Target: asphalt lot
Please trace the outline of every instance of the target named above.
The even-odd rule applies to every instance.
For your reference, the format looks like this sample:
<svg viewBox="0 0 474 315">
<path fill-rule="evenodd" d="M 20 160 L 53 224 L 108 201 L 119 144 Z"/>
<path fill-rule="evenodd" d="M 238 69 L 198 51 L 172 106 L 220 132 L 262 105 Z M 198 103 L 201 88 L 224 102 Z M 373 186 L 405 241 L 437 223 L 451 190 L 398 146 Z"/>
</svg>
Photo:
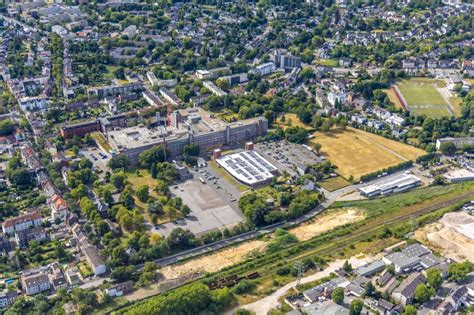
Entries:
<svg viewBox="0 0 474 315">
<path fill-rule="evenodd" d="M 235 225 L 243 220 L 243 216 L 237 205 L 240 194 L 235 187 L 224 179 L 218 177 L 209 166 L 208 166 L 197 171 L 192 169 L 193 178 L 170 188 L 172 194 L 180 197 L 191 209 L 191 213 L 185 218 L 168 223 L 157 225 L 152 230 L 164 236 L 168 236 L 174 228 L 180 227 L 184 229 L 189 229 L 193 234 L 197 235 Z M 201 177 L 205 183 L 200 182 Z M 207 177 L 213 179 L 204 179 Z"/>
<path fill-rule="evenodd" d="M 78 153 L 81 154 L 92 162 L 94 168 L 103 171 L 98 175 L 101 177 L 109 170 L 107 166 L 107 164 L 111 157 L 110 154 L 105 153 L 104 151 L 100 149 L 95 147 L 90 147 L 92 148 L 82 149 Z"/>
<path fill-rule="evenodd" d="M 300 169 L 303 173 L 307 165 L 312 165 L 323 162 L 325 158 L 317 155 L 315 152 L 310 150 L 302 145 L 287 142 L 284 140 L 280 140 L 280 141 L 255 144 L 255 150 L 259 153 L 273 165 L 281 171 L 285 171 L 292 175 L 296 175 L 296 169 Z"/>
</svg>

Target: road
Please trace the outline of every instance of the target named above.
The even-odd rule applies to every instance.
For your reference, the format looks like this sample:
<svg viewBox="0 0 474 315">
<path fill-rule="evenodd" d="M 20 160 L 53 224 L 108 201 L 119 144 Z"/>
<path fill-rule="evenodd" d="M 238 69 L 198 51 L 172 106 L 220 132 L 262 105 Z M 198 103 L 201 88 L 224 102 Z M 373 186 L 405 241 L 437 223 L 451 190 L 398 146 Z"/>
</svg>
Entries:
<svg viewBox="0 0 474 315">
<path fill-rule="evenodd" d="M 311 211 L 296 219 L 282 222 L 255 230 L 244 233 L 239 235 L 184 251 L 161 259 L 155 260 L 156 264 L 162 267 L 177 263 L 197 256 L 206 254 L 226 247 L 232 245 L 255 238 L 259 236 L 274 232 L 276 228 L 288 228 L 292 226 L 300 224 L 311 219 L 326 209 L 338 198 L 354 191 L 363 186 L 369 185 L 367 183 L 348 186 L 338 190 L 331 192 L 323 190 L 326 200 Z M 372 184 L 400 174 L 400 172 L 395 173 L 370 182 Z M 138 272 L 143 268 L 143 264 L 136 266 Z M 407 169 L 412 171 L 414 167 Z"/>
<path fill-rule="evenodd" d="M 226 312 L 225 315 L 232 315 L 239 307 L 253 312 L 257 315 L 266 315 L 271 309 L 278 308 L 280 304 L 279 299 L 285 295 L 290 289 L 296 287 L 297 282 L 296 280 L 289 283 L 262 299 L 245 305 L 234 308 Z M 337 260 L 329 263 L 329 265 L 323 270 L 302 278 L 299 283 L 303 284 L 315 281 L 328 276 L 332 273 L 341 268 L 346 260 Z M 367 258 L 362 259 L 358 259 L 352 256 L 349 260 L 353 268 L 357 268 L 372 260 L 372 258 L 368 259 Z"/>
</svg>

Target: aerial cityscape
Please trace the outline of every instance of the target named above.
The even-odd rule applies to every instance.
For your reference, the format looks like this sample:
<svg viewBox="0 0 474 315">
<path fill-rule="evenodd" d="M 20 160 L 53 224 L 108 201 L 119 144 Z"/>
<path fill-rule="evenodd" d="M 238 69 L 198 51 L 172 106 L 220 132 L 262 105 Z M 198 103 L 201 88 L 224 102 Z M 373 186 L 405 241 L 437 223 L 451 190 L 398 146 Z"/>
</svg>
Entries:
<svg viewBox="0 0 474 315">
<path fill-rule="evenodd" d="M 145 315 L 369 315 L 429 315 L 474 314 L 474 4 L 472 0 L 1 0 L 0 11 L 0 315 L 84 314 Z"/>
</svg>

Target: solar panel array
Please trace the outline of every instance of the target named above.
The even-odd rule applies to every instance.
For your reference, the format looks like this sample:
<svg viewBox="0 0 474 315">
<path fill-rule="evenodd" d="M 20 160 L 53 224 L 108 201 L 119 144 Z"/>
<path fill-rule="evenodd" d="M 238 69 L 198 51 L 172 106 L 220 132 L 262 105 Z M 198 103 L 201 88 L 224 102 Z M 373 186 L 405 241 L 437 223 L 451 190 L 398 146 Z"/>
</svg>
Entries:
<svg viewBox="0 0 474 315">
<path fill-rule="evenodd" d="M 254 151 L 245 151 L 234 154 L 225 156 L 220 159 L 223 163 L 225 168 L 232 174 L 237 177 L 249 183 L 260 182 L 272 178 L 273 176 L 272 172 L 276 170 L 276 168 L 270 164 Z"/>
</svg>

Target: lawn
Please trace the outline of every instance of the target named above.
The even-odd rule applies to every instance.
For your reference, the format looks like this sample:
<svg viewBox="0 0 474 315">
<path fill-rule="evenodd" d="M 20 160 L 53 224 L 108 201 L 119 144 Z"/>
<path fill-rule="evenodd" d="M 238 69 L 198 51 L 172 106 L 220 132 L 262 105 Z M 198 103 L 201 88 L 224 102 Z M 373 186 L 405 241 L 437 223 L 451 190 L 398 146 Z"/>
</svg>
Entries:
<svg viewBox="0 0 474 315">
<path fill-rule="evenodd" d="M 147 211 L 148 204 L 141 201 L 138 198 L 135 194 L 139 187 L 146 184 L 149 188 L 149 194 L 152 199 L 161 199 L 165 197 L 161 195 L 154 190 L 158 181 L 152 177 L 149 171 L 145 169 L 139 169 L 137 174 L 137 170 L 127 172 L 127 180 L 134 194 L 135 203 L 138 209 L 142 212 L 144 216 L 147 221 L 152 222 Z M 159 215 L 158 219 L 157 224 L 165 223 L 182 218 L 182 214 L 178 211 L 175 212 L 171 218 L 168 213 L 170 209 L 168 205 L 164 205 L 163 209 L 165 213 L 161 215 Z"/>
<path fill-rule="evenodd" d="M 89 265 L 85 261 L 81 261 L 75 266 L 77 266 L 80 273 L 83 279 L 89 277 L 93 276 L 94 275 L 92 270 Z"/>
<path fill-rule="evenodd" d="M 451 116 L 451 114 L 448 110 L 446 106 L 442 107 L 424 107 L 410 106 L 410 110 L 413 115 L 418 116 L 425 115 L 426 117 L 433 118 L 435 119 L 444 117 Z"/>
<path fill-rule="evenodd" d="M 461 115 L 461 105 L 462 101 L 459 97 L 455 96 L 453 96 L 449 98 L 449 101 L 454 110 L 454 112 L 456 117 L 460 117 Z"/>
<path fill-rule="evenodd" d="M 107 141 L 103 134 L 99 132 L 93 132 L 92 134 L 91 132 L 91 136 L 96 142 L 104 151 L 109 152 L 113 149 L 112 148 Z"/>
<path fill-rule="evenodd" d="M 300 127 L 306 129 L 311 129 L 311 127 L 303 123 L 296 114 L 292 113 L 287 113 L 282 116 L 278 117 L 275 123 L 278 126 L 284 129 L 292 126 L 295 127 Z"/>
<path fill-rule="evenodd" d="M 389 98 L 390 102 L 391 102 L 394 104 L 395 108 L 399 109 L 403 109 L 403 107 L 398 99 L 392 89 L 383 89 L 382 91 L 386 93 Z"/>
<path fill-rule="evenodd" d="M 400 142 L 392 140 L 370 133 L 356 129 L 349 128 L 344 131 L 339 131 L 327 134 L 319 132 L 314 133 L 314 138 L 309 141 L 311 144 L 318 143 L 322 145 L 321 151 L 333 164 L 337 166 L 336 172 L 343 177 L 347 179 L 351 176 L 357 181 L 361 176 L 387 167 L 396 165 L 407 160 L 413 160 L 420 156 L 425 154 L 425 151 Z"/>
<path fill-rule="evenodd" d="M 217 163 L 214 161 L 209 161 L 209 165 L 223 178 L 228 182 L 233 185 L 236 186 L 237 189 L 242 192 L 246 191 L 250 189 L 248 186 L 241 184 L 231 175 L 223 168 L 222 167 L 218 167 Z"/>
<path fill-rule="evenodd" d="M 238 120 L 239 120 L 238 114 L 235 113 L 230 111 L 231 110 L 224 110 L 218 113 L 217 112 L 217 116 L 224 121 L 228 123 L 234 122 Z"/>
<path fill-rule="evenodd" d="M 316 64 L 323 66 L 335 67 L 339 66 L 339 61 L 334 59 L 320 59 L 316 61 Z"/>
<path fill-rule="evenodd" d="M 332 178 L 326 179 L 318 183 L 321 187 L 331 192 L 345 187 L 349 186 L 351 183 L 346 180 L 342 177 L 341 176 L 337 176 Z"/>
<path fill-rule="evenodd" d="M 425 115 L 432 118 L 437 118 L 445 116 L 452 116 L 448 109 L 448 104 L 438 90 L 438 88 L 443 88 L 447 85 L 444 81 L 426 78 L 413 78 L 411 79 L 402 81 L 396 85 L 408 105 L 410 111 L 415 115 Z"/>
</svg>

